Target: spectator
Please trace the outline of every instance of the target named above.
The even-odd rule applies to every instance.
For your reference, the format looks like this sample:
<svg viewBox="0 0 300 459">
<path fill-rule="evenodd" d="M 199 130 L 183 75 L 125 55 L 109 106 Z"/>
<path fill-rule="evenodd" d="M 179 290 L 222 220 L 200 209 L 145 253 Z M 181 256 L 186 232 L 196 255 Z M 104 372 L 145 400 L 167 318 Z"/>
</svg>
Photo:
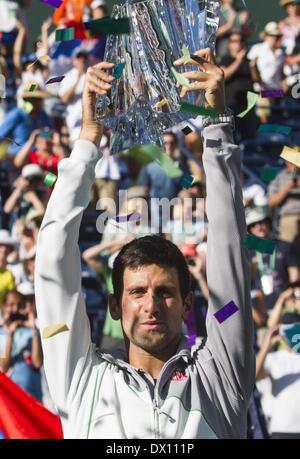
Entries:
<svg viewBox="0 0 300 459">
<path fill-rule="evenodd" d="M 7 293 L 4 299 L 3 312 L 3 324 L 0 328 L 0 335 L 6 338 L 5 345 L 1 339 L 1 346 L 0 352 L 3 357 L 0 361 L 1 370 L 8 374 L 12 380 L 38 400 L 42 401 L 41 380 L 40 370 L 43 361 L 41 343 L 38 329 L 36 325 L 35 316 L 34 312 L 25 303 L 24 299 L 20 293 L 15 290 Z"/>
<path fill-rule="evenodd" d="M 17 154 L 14 159 L 14 163 L 16 167 L 22 167 L 26 162 L 30 164 L 37 164 L 40 168 L 46 172 L 50 172 L 57 175 L 57 168 L 59 161 L 64 157 L 60 154 L 58 154 L 54 151 L 53 144 L 53 134 L 51 130 L 47 129 L 37 129 L 32 132 L 27 142 L 20 150 Z"/>
<path fill-rule="evenodd" d="M 17 179 L 15 189 L 8 198 L 3 209 L 7 213 L 16 212 L 17 219 L 18 219 L 24 222 L 29 211 L 33 209 L 43 213 L 45 209 L 43 202 L 42 192 L 40 188 L 41 184 L 41 179 L 43 176 L 43 170 L 36 164 L 27 164 L 22 170 L 21 176 Z"/>
<path fill-rule="evenodd" d="M 138 180 L 139 186 L 145 186 L 149 189 L 149 198 L 156 198 L 156 200 L 151 199 L 151 210 L 152 222 L 155 227 L 156 224 L 157 231 L 163 231 L 162 224 L 161 226 L 162 218 L 161 209 L 159 206 L 158 200 L 162 198 L 166 198 L 170 201 L 177 196 L 178 192 L 181 188 L 180 182 L 182 177 L 176 178 L 170 178 L 157 162 L 150 162 L 141 169 Z M 171 132 L 164 133 L 164 145 L 166 154 L 176 162 L 176 156 L 179 160 L 178 143 L 176 135 Z"/>
<path fill-rule="evenodd" d="M 32 131 L 35 129 L 46 127 L 52 127 L 49 118 L 43 110 L 43 99 L 49 95 L 46 92 L 41 90 L 38 85 L 33 91 L 29 91 L 31 84 L 26 84 L 22 89 L 22 95 L 24 102 L 29 102 L 30 105 L 15 108 L 8 112 L 6 118 L 0 126 L 0 138 L 10 137 L 13 141 L 8 148 L 8 153 L 13 154 L 17 153 L 19 151 L 20 147 L 24 145 L 28 139 Z"/>
<path fill-rule="evenodd" d="M 282 34 L 282 44 L 285 49 L 286 54 L 291 55 L 294 49 L 296 43 L 296 39 L 300 31 L 300 2 L 296 0 L 280 0 L 280 4 L 285 10 L 288 16 L 284 19 L 279 22 L 279 29 Z"/>
<path fill-rule="evenodd" d="M 249 61 L 246 56 L 247 54 L 247 49 L 243 35 L 239 32 L 233 31 L 230 35 L 228 45 L 229 53 L 221 58 L 220 64 L 225 72 L 225 88 L 228 107 L 233 110 L 234 114 L 237 115 L 246 109 L 247 105 L 247 92 L 252 91 L 253 85 Z M 248 138 L 255 136 L 256 124 L 255 112 L 251 111 L 246 118 L 236 118 L 236 126 L 242 140 Z"/>
<path fill-rule="evenodd" d="M 273 329 L 279 325 L 282 319 L 282 316 L 286 313 L 296 313 L 300 314 L 300 282 L 289 283 L 289 287 L 280 294 L 273 308 L 270 312 L 268 320 L 267 325 L 269 329 Z"/>
<path fill-rule="evenodd" d="M 53 18 L 55 26 L 67 25 L 67 23 L 71 21 L 80 22 L 85 19 L 87 20 L 86 16 L 88 7 L 93 0 L 65 0 L 60 8 L 56 8 L 54 14 Z"/>
<path fill-rule="evenodd" d="M 64 80 L 61 82 L 59 92 L 61 99 L 66 105 L 66 121 L 70 135 L 70 139 L 73 143 L 77 139 L 80 131 L 82 113 L 81 112 L 81 99 L 84 85 L 85 75 L 88 65 L 88 54 L 80 49 L 74 52 L 73 63 L 74 67 L 66 74 Z"/>
<path fill-rule="evenodd" d="M 281 240 L 276 240 L 276 248 L 272 255 L 266 253 L 262 254 L 258 252 L 251 251 L 252 260 L 257 266 L 255 278 L 255 285 L 258 290 L 262 290 L 265 295 L 266 308 L 271 309 L 275 303 L 279 295 L 287 286 L 289 282 L 293 282 L 299 280 L 299 264 L 294 252 L 292 244 Z M 272 229 L 270 219 L 265 211 L 259 208 L 253 208 L 246 215 L 246 220 L 248 232 L 254 236 L 266 239 L 271 239 L 272 235 Z"/>
<path fill-rule="evenodd" d="M 7 230 L 0 230 L 0 313 L 1 315 L 2 306 L 4 298 L 7 292 L 15 288 L 15 281 L 12 273 L 7 268 L 7 258 L 9 254 L 14 248 L 17 243 L 17 241 L 11 237 Z"/>
<path fill-rule="evenodd" d="M 276 177 L 270 184 L 268 189 L 269 205 L 272 210 L 276 210 L 279 220 L 279 238 L 290 243 L 294 243 L 299 238 L 300 232 L 300 175 L 296 166 L 285 160 L 285 169 L 279 173 Z M 300 252 L 298 247 L 297 250 L 297 254 L 300 262 Z"/>
<path fill-rule="evenodd" d="M 101 19 L 108 16 L 108 11 L 107 4 L 106 0 L 93 0 L 90 6 L 92 13 L 92 19 L 96 20 L 97 19 Z"/>
<path fill-rule="evenodd" d="M 259 91 L 267 89 L 277 89 L 281 87 L 281 83 L 283 79 L 284 54 L 281 48 L 282 35 L 276 22 L 269 22 L 265 27 L 264 31 L 261 35 L 263 42 L 255 45 L 251 48 L 247 56 L 250 61 L 250 66 L 253 80 L 259 88 Z"/>
<path fill-rule="evenodd" d="M 220 15 L 220 20 L 219 27 L 217 31 L 217 56 L 219 60 L 223 58 L 223 56 L 228 55 L 229 48 L 228 43 L 229 37 L 232 30 L 235 30 L 241 33 L 245 36 L 249 36 L 252 32 L 251 27 L 249 23 L 249 13 L 247 9 L 243 9 L 238 12 L 236 8 L 236 0 L 222 0 L 222 3 Z"/>
<path fill-rule="evenodd" d="M 278 439 L 300 439 L 300 354 L 293 351 L 286 343 L 282 343 L 280 335 L 278 333 L 278 328 L 273 328 L 268 331 L 264 342 L 257 356 L 256 373 L 257 380 L 259 380 L 267 376 L 270 378 L 272 395 L 271 422 L 270 421 L 271 438 Z M 294 320 L 300 323 L 300 315 L 297 315 L 286 322 L 283 316 L 283 323 L 295 323 Z M 277 343 L 281 343 L 281 349 L 276 352 L 270 352 Z"/>
</svg>

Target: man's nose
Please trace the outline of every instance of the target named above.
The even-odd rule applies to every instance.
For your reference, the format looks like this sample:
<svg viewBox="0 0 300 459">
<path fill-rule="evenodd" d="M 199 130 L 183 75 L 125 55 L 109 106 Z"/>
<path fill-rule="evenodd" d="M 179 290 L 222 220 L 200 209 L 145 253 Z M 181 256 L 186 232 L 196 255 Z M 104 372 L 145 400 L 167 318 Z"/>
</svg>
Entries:
<svg viewBox="0 0 300 459">
<path fill-rule="evenodd" d="M 160 308 L 160 299 L 155 293 L 151 292 L 149 292 L 148 297 L 146 303 L 146 307 L 147 311 L 153 313 L 157 312 Z"/>
</svg>

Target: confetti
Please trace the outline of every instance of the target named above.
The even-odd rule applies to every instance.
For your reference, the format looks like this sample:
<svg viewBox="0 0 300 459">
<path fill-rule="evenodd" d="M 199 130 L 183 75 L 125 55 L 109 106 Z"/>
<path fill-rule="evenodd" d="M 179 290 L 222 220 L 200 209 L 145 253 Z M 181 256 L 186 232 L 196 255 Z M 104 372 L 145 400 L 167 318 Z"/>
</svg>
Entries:
<svg viewBox="0 0 300 459">
<path fill-rule="evenodd" d="M 66 324 L 58 323 L 44 328 L 42 337 L 43 339 L 47 339 L 65 331 L 69 331 L 69 329 L 67 325 Z"/>
<path fill-rule="evenodd" d="M 248 91 L 247 94 L 247 107 L 244 111 L 237 115 L 239 118 L 243 118 L 253 109 L 256 104 L 257 98 L 258 100 L 258 95 L 252 92 Z"/>
<path fill-rule="evenodd" d="M 191 87 L 191 85 L 188 79 L 180 73 L 176 71 L 177 70 L 173 67 L 171 67 L 171 70 L 178 83 L 183 86 L 187 87 Z"/>
<path fill-rule="evenodd" d="M 31 113 L 34 107 L 32 103 L 28 101 L 24 101 L 23 106 L 24 111 L 28 113 L 29 114 Z"/>
<path fill-rule="evenodd" d="M 217 110 L 208 108 L 200 107 L 197 106 L 189 103 L 183 100 L 181 100 L 180 110 L 198 115 L 215 117 L 219 115 L 219 113 Z"/>
<path fill-rule="evenodd" d="M 274 180 L 280 171 L 281 169 L 274 167 L 268 166 L 270 167 L 265 167 L 262 171 L 260 177 L 262 180 L 268 183 Z"/>
<path fill-rule="evenodd" d="M 273 124 L 263 124 L 259 126 L 258 131 L 259 132 L 273 132 L 282 134 L 286 135 L 290 135 L 292 128 L 288 126 L 279 125 Z"/>
<path fill-rule="evenodd" d="M 126 64 L 124 63 L 119 63 L 118 65 L 117 63 L 117 67 L 116 65 L 115 71 L 113 75 L 116 80 L 120 79 L 121 75 L 122 77 L 123 71 L 124 69 Z"/>
<path fill-rule="evenodd" d="M 152 144 L 148 144 L 146 145 L 142 145 L 131 148 L 128 152 L 129 155 L 134 157 L 137 162 L 141 163 L 146 164 L 152 161 L 154 161 L 158 163 L 166 173 L 170 177 L 178 177 L 182 175 L 182 171 L 175 164 L 158 145 Z"/>
<path fill-rule="evenodd" d="M 155 304 L 160 304 L 160 298 L 156 295 L 153 296 L 153 297 Z"/>
<path fill-rule="evenodd" d="M 44 183 L 45 185 L 50 187 L 53 186 L 57 179 L 57 176 L 54 174 L 49 172 L 49 174 L 48 172 L 44 179 Z"/>
<path fill-rule="evenodd" d="M 215 313 L 214 314 L 214 315 L 220 324 L 222 323 L 239 310 L 239 309 L 234 302 L 235 301 L 231 301 L 225 305 L 219 310 Z"/>
<path fill-rule="evenodd" d="M 184 62 L 185 66 L 191 59 L 191 56 L 189 51 L 185 44 L 184 44 L 182 48 L 182 50 Z"/>
<path fill-rule="evenodd" d="M 186 127 L 182 129 L 182 133 L 183 132 L 185 136 L 188 135 L 194 131 L 188 126 L 186 126 Z"/>
<path fill-rule="evenodd" d="M 124 222 L 140 220 L 142 216 L 141 214 L 137 213 L 131 213 L 133 214 L 125 215 L 118 215 L 112 218 L 118 222 Z"/>
<path fill-rule="evenodd" d="M 266 253 L 271 254 L 274 252 L 276 244 L 274 240 L 269 240 L 257 237 L 253 235 L 247 234 L 246 238 L 244 242 L 244 246 L 249 249 L 253 249 L 261 253 Z"/>
<path fill-rule="evenodd" d="M 70 27 L 70 28 L 61 29 L 57 29 L 55 35 L 55 40 L 56 42 L 63 41 L 69 41 L 74 39 L 74 31 L 75 31 L 74 27 Z"/>
<path fill-rule="evenodd" d="M 162 100 L 158 102 L 153 106 L 156 108 L 160 108 L 168 104 L 168 100 L 166 99 L 162 99 Z"/>
<path fill-rule="evenodd" d="M 2 98 L 6 98 L 6 81 L 4 75 L 0 74 L 0 96 L 1 100 Z"/>
<path fill-rule="evenodd" d="M 29 92 L 33 92 L 37 87 L 37 85 L 38 84 L 34 83 L 30 85 Z"/>
<path fill-rule="evenodd" d="M 190 187 L 192 184 L 194 180 L 194 177 L 192 175 L 188 174 L 186 174 L 183 178 L 181 182 L 181 186 L 185 189 L 191 188 Z"/>
<path fill-rule="evenodd" d="M 64 74 L 63 76 L 59 76 L 50 78 L 45 84 L 49 84 L 61 82 L 65 77 Z"/>
<path fill-rule="evenodd" d="M 264 98 L 280 98 L 284 97 L 284 93 L 283 90 L 279 89 L 277 90 L 267 90 L 261 91 L 261 97 Z"/>
<path fill-rule="evenodd" d="M 107 35 L 126 34 L 130 34 L 130 25 L 129 18 L 123 18 L 117 19 L 105 18 L 89 21 L 85 24 L 93 36 L 96 35 Z"/>
<path fill-rule="evenodd" d="M 61 0 L 39 0 L 42 2 L 52 6 L 55 8 L 59 8 L 63 3 L 63 1 Z"/>
<path fill-rule="evenodd" d="M 280 157 L 293 164 L 300 168 L 300 153 L 296 150 L 289 147 L 285 146 L 282 151 L 280 155 Z"/>
</svg>

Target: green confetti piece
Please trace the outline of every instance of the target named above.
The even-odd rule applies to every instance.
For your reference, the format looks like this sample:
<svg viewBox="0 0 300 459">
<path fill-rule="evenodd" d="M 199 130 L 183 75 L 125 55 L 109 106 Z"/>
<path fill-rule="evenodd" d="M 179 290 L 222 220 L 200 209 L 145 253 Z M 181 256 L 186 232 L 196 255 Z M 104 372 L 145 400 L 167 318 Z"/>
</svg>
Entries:
<svg viewBox="0 0 300 459">
<path fill-rule="evenodd" d="M 49 172 L 49 174 L 48 172 L 44 179 L 44 184 L 47 186 L 52 187 L 56 181 L 57 180 L 57 176 L 54 174 Z"/>
<path fill-rule="evenodd" d="M 69 41 L 74 39 L 74 31 L 75 31 L 74 27 L 69 27 L 71 28 L 61 29 L 57 29 L 56 32 L 55 39 L 57 42 L 60 41 Z"/>
<path fill-rule="evenodd" d="M 24 111 L 28 113 L 31 113 L 33 109 L 34 108 L 32 103 L 28 101 L 24 101 L 23 106 Z"/>
<path fill-rule="evenodd" d="M 292 128 L 288 126 L 279 125 L 275 124 L 263 124 L 259 126 L 258 131 L 259 132 L 273 132 L 282 134 L 286 135 L 290 135 Z"/>
<path fill-rule="evenodd" d="M 181 111 L 183 111 L 191 113 L 198 115 L 205 116 L 217 117 L 219 114 L 218 110 L 203 107 L 199 107 L 189 103 L 181 99 L 181 103 L 180 107 Z"/>
<path fill-rule="evenodd" d="M 190 187 L 192 184 L 194 180 L 194 177 L 192 175 L 188 174 L 184 176 L 181 182 L 181 186 L 185 189 L 191 188 Z"/>
<path fill-rule="evenodd" d="M 180 73 L 176 71 L 177 70 L 173 67 L 171 67 L 171 70 L 178 83 L 183 86 L 187 87 L 191 87 L 191 85 L 188 79 Z"/>
<path fill-rule="evenodd" d="M 269 183 L 274 180 L 280 171 L 281 169 L 275 167 L 271 167 L 271 166 L 269 167 L 265 167 L 262 171 L 260 178 L 267 183 Z"/>
<path fill-rule="evenodd" d="M 153 296 L 153 297 L 155 304 L 159 304 L 160 302 L 160 298 L 156 295 Z"/>
<path fill-rule="evenodd" d="M 247 107 L 244 111 L 237 115 L 240 118 L 244 118 L 248 113 L 248 112 L 252 110 L 256 104 L 257 98 L 258 100 L 258 95 L 255 93 L 248 91 L 247 94 Z"/>
<path fill-rule="evenodd" d="M 191 56 L 189 51 L 185 44 L 184 44 L 182 48 L 182 50 L 184 62 L 185 66 L 191 59 Z"/>
<path fill-rule="evenodd" d="M 120 63 L 116 65 L 115 71 L 113 75 L 116 80 L 117 80 L 121 77 L 126 64 L 124 63 Z"/>
<path fill-rule="evenodd" d="M 246 238 L 243 245 L 249 249 L 253 249 L 261 253 L 266 253 L 271 254 L 274 252 L 276 244 L 274 240 L 268 240 L 254 236 L 254 235 L 247 234 Z"/>
<path fill-rule="evenodd" d="M 130 25 L 129 18 L 112 19 L 110 18 L 99 19 L 93 20 L 88 22 L 88 27 L 92 35 L 107 35 L 126 34 L 130 34 Z"/>
<path fill-rule="evenodd" d="M 138 163 L 142 164 L 146 164 L 153 161 L 157 162 L 162 168 L 168 176 L 172 178 L 182 176 L 182 172 L 160 147 L 154 144 L 149 144 L 145 145 L 137 146 L 131 148 L 128 152 L 128 155 L 135 158 Z"/>
<path fill-rule="evenodd" d="M 31 85 L 29 89 L 29 92 L 31 92 L 35 90 L 37 86 L 38 85 L 34 83 L 32 84 Z"/>
</svg>

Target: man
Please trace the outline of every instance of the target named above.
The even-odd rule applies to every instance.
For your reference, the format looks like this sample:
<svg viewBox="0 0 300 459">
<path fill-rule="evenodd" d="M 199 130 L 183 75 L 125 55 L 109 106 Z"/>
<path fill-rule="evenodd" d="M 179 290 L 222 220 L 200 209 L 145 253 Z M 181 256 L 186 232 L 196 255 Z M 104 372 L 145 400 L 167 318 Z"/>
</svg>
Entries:
<svg viewBox="0 0 300 459">
<path fill-rule="evenodd" d="M 38 400 L 42 401 L 41 380 L 40 370 L 43 360 L 42 351 L 40 338 L 35 319 L 34 312 L 28 308 L 25 304 L 23 296 L 15 290 L 7 293 L 5 297 L 3 309 L 3 324 L 0 328 L 0 368 L 3 372 L 8 373 L 12 380 Z"/>
<path fill-rule="evenodd" d="M 81 49 L 76 49 L 74 53 L 72 62 L 74 66 L 66 75 L 64 79 L 60 84 L 59 95 L 61 99 L 66 105 L 66 123 L 68 127 L 70 135 L 70 141 L 73 143 L 78 137 L 80 131 L 81 119 L 81 99 L 84 86 L 85 75 L 88 65 L 88 55 L 86 51 Z"/>
<path fill-rule="evenodd" d="M 147 236 L 133 241 L 123 248 L 114 263 L 113 274 L 114 294 L 110 296 L 110 311 L 113 319 L 121 319 L 127 350 L 126 354 L 116 352 L 97 352 L 90 338 L 90 329 L 81 292 L 81 277 L 80 256 L 77 244 L 79 228 L 83 212 L 89 201 L 89 191 L 94 179 L 94 167 L 99 158 L 99 144 L 103 128 L 94 121 L 95 94 L 106 95 L 114 78 L 105 72 L 113 68 L 113 64 L 103 62 L 88 69 L 83 97 L 83 122 L 80 136 L 70 157 L 59 164 L 59 177 L 49 203 L 39 236 L 35 282 L 38 317 L 41 330 L 53 325 L 65 323 L 70 330 L 43 340 L 45 368 L 51 394 L 59 412 L 66 412 L 62 417 L 65 438 L 244 438 L 246 434 L 246 420 L 247 406 L 254 382 L 253 325 L 251 316 L 249 266 L 243 245 L 246 232 L 241 189 L 239 181 L 240 157 L 239 149 L 232 143 L 231 117 L 221 125 L 219 118 L 204 120 L 209 124 L 204 130 L 204 161 L 207 178 L 207 206 L 209 225 L 207 274 L 210 296 L 207 324 L 208 340 L 191 355 L 181 334 L 182 324 L 192 307 L 189 271 L 183 256 L 175 245 L 156 236 Z M 197 52 L 200 64 L 191 60 L 190 64 L 199 66 L 204 71 L 183 73 L 194 83 L 188 88 L 182 89 L 181 98 L 190 90 L 204 90 L 207 105 L 221 113 L 225 111 L 223 72 L 216 65 L 210 48 Z M 221 324 L 213 314 L 232 299 L 240 309 Z M 183 58 L 173 64 L 183 66 Z M 45 331 L 52 334 L 53 328 Z"/>
<path fill-rule="evenodd" d="M 300 231 L 300 179 L 299 169 L 293 164 L 285 160 L 285 167 L 269 185 L 268 190 L 269 205 L 271 209 L 278 211 L 279 223 L 279 235 L 280 239 L 290 242 L 295 244 L 298 260 L 300 263 L 300 247 L 299 243 Z"/>
<path fill-rule="evenodd" d="M 270 405 L 271 411 L 271 417 L 270 424 L 271 438 L 276 439 L 300 439 L 300 371 L 299 334 L 293 335 L 296 339 L 292 342 L 296 344 L 292 348 L 287 343 L 283 341 L 278 331 L 278 326 L 267 331 L 268 332 L 260 350 L 257 356 L 256 370 L 257 380 L 268 377 L 271 387 L 271 392 L 272 396 Z M 285 313 L 281 320 L 281 324 L 291 326 L 300 323 L 300 313 Z M 279 349 L 275 352 L 270 352 L 276 344 L 279 344 Z"/>
<path fill-rule="evenodd" d="M 253 81 L 259 85 L 260 90 L 269 89 L 277 89 L 281 87 L 281 83 L 283 79 L 284 54 L 281 48 L 281 43 L 282 35 L 276 22 L 269 22 L 265 27 L 262 34 L 263 42 L 255 45 L 251 48 L 247 56 L 250 61 L 250 65 Z"/>
<path fill-rule="evenodd" d="M 163 223 L 161 214 L 162 210 L 159 206 L 158 200 L 165 198 L 171 201 L 172 199 L 176 197 L 181 188 L 180 184 L 182 177 L 170 178 L 157 162 L 153 161 L 144 166 L 141 170 L 138 179 L 138 185 L 147 187 L 149 191 L 149 195 L 151 199 L 151 220 L 153 228 L 156 228 L 157 232 L 164 232 Z M 178 159 L 178 140 L 175 134 L 171 132 L 166 132 L 163 137 L 164 147 L 165 153 L 173 160 Z"/>
<path fill-rule="evenodd" d="M 265 297 L 266 309 L 272 309 L 280 293 L 284 291 L 288 283 L 297 281 L 299 278 L 299 265 L 292 244 L 279 239 L 276 242 L 276 247 L 273 254 L 262 254 L 258 252 L 252 251 L 252 259 L 257 267 L 254 280 L 256 289 L 263 290 Z M 271 221 L 266 211 L 259 208 L 253 208 L 248 211 L 246 215 L 247 228 L 249 233 L 257 237 L 268 239 L 272 239 L 272 230 Z"/>
<path fill-rule="evenodd" d="M 28 139 L 32 131 L 39 128 L 48 127 L 52 127 L 48 116 L 43 109 L 43 101 L 49 94 L 46 92 L 41 90 L 37 84 L 33 91 L 30 91 L 31 83 L 26 83 L 23 88 L 22 95 L 25 104 L 21 107 L 17 107 L 8 112 L 6 117 L 0 126 L 0 140 L 7 137 L 13 140 L 8 149 L 8 154 L 14 154 L 18 152 L 21 146 L 23 146 Z"/>
</svg>

